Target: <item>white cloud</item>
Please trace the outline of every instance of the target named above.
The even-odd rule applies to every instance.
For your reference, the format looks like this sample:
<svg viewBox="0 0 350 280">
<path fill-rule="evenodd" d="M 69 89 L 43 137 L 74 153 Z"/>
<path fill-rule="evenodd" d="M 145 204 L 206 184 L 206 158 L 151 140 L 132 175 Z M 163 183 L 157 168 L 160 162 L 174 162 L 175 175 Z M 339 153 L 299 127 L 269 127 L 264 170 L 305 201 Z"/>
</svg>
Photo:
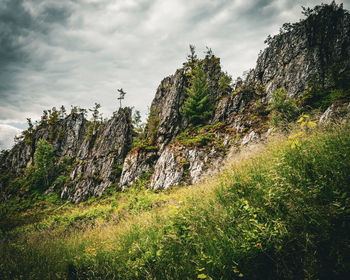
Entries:
<svg viewBox="0 0 350 280">
<path fill-rule="evenodd" d="M 15 136 L 20 134 L 21 132 L 21 130 L 15 127 L 5 124 L 0 124 L 0 148 L 3 149 L 10 149 L 14 142 L 13 141 L 13 140 Z"/>
</svg>

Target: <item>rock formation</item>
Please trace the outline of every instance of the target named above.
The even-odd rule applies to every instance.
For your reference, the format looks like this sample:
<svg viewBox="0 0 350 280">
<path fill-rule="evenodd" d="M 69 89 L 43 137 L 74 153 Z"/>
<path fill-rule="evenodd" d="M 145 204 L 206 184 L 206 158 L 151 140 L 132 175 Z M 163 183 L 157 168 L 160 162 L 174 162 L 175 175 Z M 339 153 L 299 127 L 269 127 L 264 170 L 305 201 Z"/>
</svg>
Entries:
<svg viewBox="0 0 350 280">
<path fill-rule="evenodd" d="M 332 83 L 330 75 L 332 68 L 340 66 L 339 72 L 349 68 L 350 64 L 350 16 L 348 12 L 342 9 L 342 5 L 338 7 L 334 4 L 316 7 L 314 12 L 305 19 L 293 24 L 284 24 L 279 34 L 267 40 L 269 45 L 259 56 L 256 67 L 249 73 L 246 80 L 246 84 L 263 87 L 268 97 L 271 97 L 272 92 L 278 88 L 283 88 L 287 89 L 290 96 L 299 97 L 315 78 L 322 85 L 326 85 Z"/>
<path fill-rule="evenodd" d="M 222 123 L 227 131 L 221 133 L 221 138 L 226 139 L 225 146 L 227 150 L 256 141 L 268 130 L 268 116 L 267 106 L 273 92 L 279 88 L 285 88 L 289 96 L 295 98 L 299 97 L 316 82 L 324 88 L 332 84 L 330 73 L 335 70 L 339 72 L 344 72 L 350 69 L 350 16 L 342 7 L 333 4 L 317 6 L 305 19 L 293 24 L 285 24 L 279 34 L 268 40 L 268 47 L 259 55 L 256 67 L 250 71 L 245 80 L 235 85 L 235 91 L 226 94 L 219 91 L 218 79 L 225 74 L 221 71 L 220 62 L 216 57 L 207 55 L 201 63 L 208 77 L 210 98 L 215 106 L 215 111 L 208 124 Z M 206 170 L 215 167 L 208 163 L 225 157 L 213 147 L 209 152 L 207 148 L 187 147 L 175 140 L 177 136 L 188 127 L 188 121 L 181 116 L 181 108 L 186 98 L 186 88 L 188 84 L 186 73 L 186 67 L 180 69 L 173 75 L 163 80 L 158 89 L 151 108 L 157 112 L 159 119 L 159 128 L 157 132 L 157 156 L 152 157 L 153 161 L 149 161 L 149 156 L 143 152 L 144 156 L 133 150 L 133 166 L 138 166 L 135 159 L 141 164 L 137 172 L 132 172 L 129 165 L 124 165 L 121 184 L 125 187 L 130 185 L 143 171 L 148 172 L 154 167 L 154 172 L 151 178 L 151 187 L 155 189 L 167 188 L 173 185 L 198 182 Z M 147 158 L 148 164 L 143 163 Z"/>
<path fill-rule="evenodd" d="M 121 166 L 128 151 L 131 144 L 133 132 L 131 121 L 131 108 L 125 108 L 119 110 L 110 120 L 100 126 L 96 134 L 88 137 L 87 133 L 89 124 L 82 113 L 80 114 L 73 113 L 53 124 L 44 123 L 38 126 L 29 138 L 23 140 L 16 144 L 9 152 L 4 154 L 1 159 L 2 167 L 11 172 L 13 176 L 19 176 L 25 167 L 31 167 L 34 163 L 34 155 L 37 144 L 40 139 L 47 140 L 52 146 L 54 150 L 57 162 L 62 161 L 67 158 L 72 160 L 72 169 L 69 175 L 70 179 L 63 187 L 61 191 L 61 196 L 68 198 L 75 202 L 79 202 L 92 195 L 99 195 L 120 176 Z M 54 191 L 55 185 L 45 192 L 48 193 Z M 6 188 L 3 185 L 1 189 Z M 120 170 L 118 175 L 118 167 Z"/>
<path fill-rule="evenodd" d="M 106 188 L 111 186 L 121 189 L 131 186 L 141 178 L 147 178 L 152 189 L 163 189 L 176 185 L 196 183 L 202 179 L 204 174 L 217 166 L 231 150 L 261 139 L 269 129 L 269 114 L 268 105 L 274 91 L 279 88 L 285 88 L 289 97 L 303 99 L 306 93 L 317 87 L 327 94 L 339 84 L 348 91 L 349 83 L 348 74 L 350 70 L 350 15 L 342 7 L 334 4 L 318 6 L 313 10 L 307 12 L 307 18 L 296 23 L 283 25 L 279 35 L 267 39 L 268 47 L 259 55 L 256 67 L 249 72 L 245 80 L 237 79 L 236 83 L 223 89 L 221 83 L 223 79 L 229 77 L 221 69 L 219 58 L 208 52 L 204 59 L 196 60 L 207 76 L 208 94 L 214 109 L 209 120 L 200 127 L 192 126 L 182 113 L 182 107 L 188 95 L 186 89 L 190 86 L 191 63 L 187 62 L 172 75 L 161 81 L 151 105 L 150 116 L 140 145 L 131 146 L 135 134 L 132 125 L 130 108 L 121 109 L 111 119 L 100 125 L 98 131 L 87 137 L 91 123 L 86 120 L 83 114 L 72 114 L 53 125 L 39 125 L 29 141 L 23 140 L 15 145 L 12 150 L 2 155 L 1 160 L 3 170 L 19 175 L 24 168 L 33 165 L 35 149 L 38 139 L 46 139 L 52 144 L 58 160 L 67 157 L 74 159 L 68 181 L 60 190 L 61 196 L 79 202 L 88 197 L 101 195 Z M 322 116 L 321 121 L 325 122 L 334 115 L 348 115 L 349 106 L 332 106 Z M 4 191 L 6 185 L 3 181 L 0 190 Z M 54 191 L 56 186 L 52 186 L 47 192 Z M 325 110 L 330 104 L 324 102 Z"/>
</svg>

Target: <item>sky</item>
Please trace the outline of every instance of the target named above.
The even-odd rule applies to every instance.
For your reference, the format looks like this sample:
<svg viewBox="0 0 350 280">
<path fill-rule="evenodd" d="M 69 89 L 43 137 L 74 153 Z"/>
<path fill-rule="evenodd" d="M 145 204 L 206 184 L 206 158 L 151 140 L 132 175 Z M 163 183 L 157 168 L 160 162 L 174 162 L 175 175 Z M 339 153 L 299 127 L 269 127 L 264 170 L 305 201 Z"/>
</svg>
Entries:
<svg viewBox="0 0 350 280">
<path fill-rule="evenodd" d="M 286 22 L 294 22 L 302 18 L 301 6 L 310 7 L 321 3 L 320 1 L 292 0 L 132 0 L 0 0 L 0 149 L 10 148 L 13 143 L 13 137 L 26 127 L 26 119 L 39 120 L 43 110 L 63 105 L 68 109 L 73 105 L 91 109 L 95 103 L 100 103 L 104 117 L 109 117 L 118 109 L 117 88 L 123 88 L 127 93 L 122 105 L 132 106 L 145 116 L 161 80 L 181 67 L 189 51 L 189 44 L 195 45 L 198 56 L 203 57 L 207 46 L 211 48 L 216 56 L 220 57 L 223 70 L 228 72 L 234 79 L 255 66 L 259 51 L 265 48 L 264 41 L 269 34 L 277 34 L 282 24 Z M 350 0 L 344 0 L 344 8 L 350 10 Z"/>
</svg>

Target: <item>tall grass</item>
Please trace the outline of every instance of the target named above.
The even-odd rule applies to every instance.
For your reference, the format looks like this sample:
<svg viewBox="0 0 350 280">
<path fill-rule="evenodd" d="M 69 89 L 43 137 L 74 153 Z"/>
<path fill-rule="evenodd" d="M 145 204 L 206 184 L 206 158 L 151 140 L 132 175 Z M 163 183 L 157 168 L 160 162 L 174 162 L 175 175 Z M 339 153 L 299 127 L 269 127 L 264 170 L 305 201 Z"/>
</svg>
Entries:
<svg viewBox="0 0 350 280">
<path fill-rule="evenodd" d="M 50 227 L 44 230 L 32 230 L 16 237 L 4 238 L 0 246 L 0 279 L 344 279 L 350 272 L 350 198 L 349 194 L 350 170 L 350 130 L 348 126 L 333 126 L 316 129 L 299 138 L 297 145 L 286 139 L 280 139 L 247 159 L 235 162 L 215 179 L 200 185 L 159 194 L 143 190 L 130 194 L 131 199 L 118 200 L 116 211 L 124 211 L 125 215 L 119 219 L 106 219 L 94 216 L 94 223 L 81 228 L 69 229 L 72 225 L 66 225 L 67 231 Z"/>
</svg>

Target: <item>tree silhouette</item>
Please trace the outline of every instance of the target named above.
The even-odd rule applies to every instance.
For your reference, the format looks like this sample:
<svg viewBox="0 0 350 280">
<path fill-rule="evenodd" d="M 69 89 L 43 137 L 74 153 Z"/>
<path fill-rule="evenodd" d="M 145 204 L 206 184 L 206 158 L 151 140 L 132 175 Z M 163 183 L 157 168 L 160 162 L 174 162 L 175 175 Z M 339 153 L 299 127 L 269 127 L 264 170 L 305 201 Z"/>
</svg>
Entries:
<svg viewBox="0 0 350 280">
<path fill-rule="evenodd" d="M 120 101 L 120 109 L 122 106 L 122 101 L 125 97 L 126 93 L 121 87 L 119 90 L 118 88 L 119 96 L 117 99 Z"/>
</svg>

